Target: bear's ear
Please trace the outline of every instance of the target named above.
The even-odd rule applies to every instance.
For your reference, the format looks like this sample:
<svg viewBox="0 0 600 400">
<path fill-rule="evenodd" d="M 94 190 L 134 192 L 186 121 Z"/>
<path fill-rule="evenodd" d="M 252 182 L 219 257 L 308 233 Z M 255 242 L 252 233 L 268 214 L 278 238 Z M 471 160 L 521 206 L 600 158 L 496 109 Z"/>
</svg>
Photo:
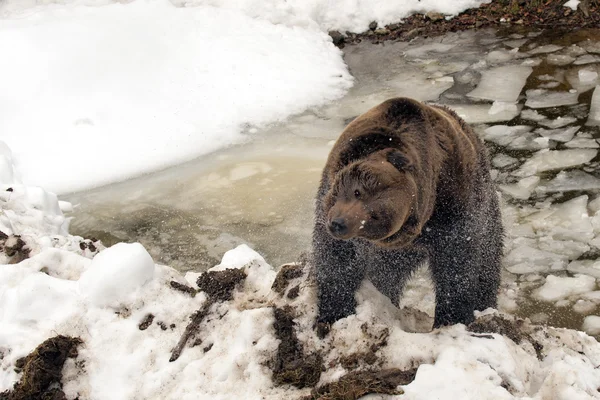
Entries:
<svg viewBox="0 0 600 400">
<path fill-rule="evenodd" d="M 387 154 L 387 161 L 393 165 L 397 169 L 400 171 L 412 171 L 413 167 L 408 158 L 401 152 L 397 150 L 393 150 Z"/>
</svg>

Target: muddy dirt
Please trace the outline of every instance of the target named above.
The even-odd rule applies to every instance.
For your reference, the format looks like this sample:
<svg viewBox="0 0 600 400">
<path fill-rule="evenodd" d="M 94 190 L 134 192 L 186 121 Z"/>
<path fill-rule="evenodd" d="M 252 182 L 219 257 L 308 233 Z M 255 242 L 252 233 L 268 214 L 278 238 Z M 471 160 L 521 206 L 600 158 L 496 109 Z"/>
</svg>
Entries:
<svg viewBox="0 0 600 400">
<path fill-rule="evenodd" d="M 16 366 L 22 370 L 22 377 L 14 386 L 13 390 L 0 393 L 0 400 L 58 400 L 67 399 L 61 388 L 62 370 L 64 364 L 67 358 L 72 358 L 77 357 L 77 347 L 83 342 L 78 338 L 69 337 L 60 335 L 55 337 L 48 339 L 41 344 L 31 353 L 27 356 L 17 361 Z"/>
<path fill-rule="evenodd" d="M 403 394 L 403 390 L 398 388 L 399 385 L 406 385 L 414 380 L 416 373 L 416 369 L 405 371 L 393 368 L 373 372 L 367 371 L 352 372 L 343 376 L 339 381 L 327 384 L 315 389 L 305 400 L 313 399 L 326 400 L 354 400 L 368 394 L 383 394 L 398 395 Z"/>
<path fill-rule="evenodd" d="M 7 235 L 0 231 L 0 252 L 4 252 L 8 259 L 8 264 L 15 264 L 20 262 L 28 258 L 30 253 L 30 249 L 27 245 L 22 239 L 19 235 Z"/>
<path fill-rule="evenodd" d="M 322 369 L 322 359 L 320 355 L 316 354 L 305 354 L 302 345 L 296 336 L 294 328 L 293 316 L 291 307 L 287 306 L 283 308 L 275 308 L 274 313 L 275 321 L 273 326 L 275 331 L 275 335 L 280 341 L 276 355 L 272 365 L 273 375 L 273 380 L 276 385 L 290 384 L 298 388 L 310 387 L 314 387 L 319 380 Z"/>
<path fill-rule="evenodd" d="M 335 31 L 329 33 L 337 47 L 343 48 L 347 44 L 359 43 L 364 40 L 379 43 L 387 41 L 409 41 L 418 37 L 432 37 L 463 30 L 493 27 L 498 29 L 511 28 L 522 26 L 529 30 L 533 28 L 569 31 L 575 29 L 600 27 L 600 0 L 582 0 L 576 12 L 564 6 L 565 0 L 497 0 L 487 4 L 482 4 L 479 8 L 469 9 L 458 15 L 451 18 L 438 13 L 415 14 L 398 23 L 391 24 L 384 27 L 378 27 L 376 23 L 372 23 L 368 31 L 360 33 L 342 33 Z"/>
<path fill-rule="evenodd" d="M 178 291 L 189 294 L 193 297 L 196 295 L 197 291 L 193 288 L 184 284 L 175 281 L 171 281 L 170 284 L 171 288 Z"/>
<path fill-rule="evenodd" d="M 281 266 L 275 279 L 272 285 L 272 290 L 278 293 L 283 296 L 290 283 L 291 280 L 298 278 L 303 275 L 303 266 L 300 264 L 286 264 Z M 295 297 L 290 297 L 288 292 L 288 298 L 293 298 Z M 297 294 L 294 296 L 297 297 Z"/>
</svg>

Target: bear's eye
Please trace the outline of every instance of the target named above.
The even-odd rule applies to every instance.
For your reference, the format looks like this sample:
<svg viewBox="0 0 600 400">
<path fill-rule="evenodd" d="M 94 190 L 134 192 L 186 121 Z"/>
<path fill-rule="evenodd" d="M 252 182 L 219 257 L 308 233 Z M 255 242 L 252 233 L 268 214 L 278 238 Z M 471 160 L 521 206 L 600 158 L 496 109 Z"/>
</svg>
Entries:
<svg viewBox="0 0 600 400">
<path fill-rule="evenodd" d="M 360 198 L 361 194 L 359 190 L 355 190 L 354 192 L 354 196 L 357 198 Z"/>
</svg>

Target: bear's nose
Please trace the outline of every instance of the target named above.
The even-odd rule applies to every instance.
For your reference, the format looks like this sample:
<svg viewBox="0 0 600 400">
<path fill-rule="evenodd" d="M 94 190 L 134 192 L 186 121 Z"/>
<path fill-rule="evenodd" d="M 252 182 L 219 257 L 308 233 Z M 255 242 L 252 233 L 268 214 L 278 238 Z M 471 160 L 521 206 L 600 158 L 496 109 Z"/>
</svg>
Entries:
<svg viewBox="0 0 600 400">
<path fill-rule="evenodd" d="M 342 218 L 335 218 L 329 223 L 329 228 L 332 234 L 336 236 L 342 236 L 346 234 L 348 230 L 348 228 L 344 219 Z"/>
</svg>

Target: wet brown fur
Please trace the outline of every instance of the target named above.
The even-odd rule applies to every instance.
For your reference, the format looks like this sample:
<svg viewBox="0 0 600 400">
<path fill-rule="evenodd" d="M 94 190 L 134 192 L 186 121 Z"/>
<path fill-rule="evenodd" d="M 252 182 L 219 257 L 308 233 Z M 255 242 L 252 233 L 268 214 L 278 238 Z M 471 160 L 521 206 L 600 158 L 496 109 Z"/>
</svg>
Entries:
<svg viewBox="0 0 600 400">
<path fill-rule="evenodd" d="M 324 169 L 318 195 L 313 246 L 320 293 L 320 320 L 329 322 L 352 312 L 353 296 L 349 295 L 366 274 L 385 295 L 396 301 L 404 282 L 417 265 L 429 259 L 436 287 L 437 300 L 446 303 L 436 311 L 436 325 L 459 322 L 471 322 L 473 310 L 495 305 L 502 248 L 502 229 L 495 187 L 490 178 L 488 156 L 483 143 L 466 123 L 447 107 L 428 105 L 406 98 L 395 98 L 376 106 L 350 123 L 333 146 Z M 346 222 L 347 232 L 332 235 L 329 224 L 337 217 Z M 472 295 L 458 288 L 448 295 L 449 287 L 462 283 Z M 453 311 L 461 296 L 465 297 L 463 310 Z M 343 295 L 331 294 L 332 289 Z M 389 286 L 395 281 L 396 288 Z"/>
</svg>

